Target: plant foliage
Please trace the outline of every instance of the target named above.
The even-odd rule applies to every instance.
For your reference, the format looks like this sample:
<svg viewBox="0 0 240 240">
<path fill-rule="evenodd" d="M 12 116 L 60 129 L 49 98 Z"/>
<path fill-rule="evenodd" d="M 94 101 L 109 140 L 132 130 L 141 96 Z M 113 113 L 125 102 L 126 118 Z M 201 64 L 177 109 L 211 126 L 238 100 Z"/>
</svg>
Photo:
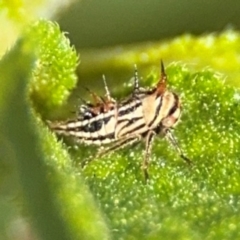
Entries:
<svg viewBox="0 0 240 240">
<path fill-rule="evenodd" d="M 155 141 L 150 168 L 150 180 L 147 185 L 143 184 L 143 178 L 140 167 L 144 148 L 143 144 L 136 148 L 128 148 L 93 162 L 83 170 L 78 166 L 85 156 L 94 153 L 95 149 L 79 146 L 76 151 L 76 144 L 71 145 L 60 140 L 48 129 L 46 121 L 51 111 L 64 103 L 76 84 L 77 78 L 74 72 L 79 61 L 77 53 L 56 23 L 41 20 L 33 24 L 26 30 L 22 39 L 0 62 L 1 86 L 3 93 L 0 98 L 1 116 L 0 125 L 2 130 L 0 137 L 2 149 L 0 182 L 5 198 L 14 196 L 17 191 L 21 195 L 14 201 L 20 202 L 29 221 L 37 230 L 42 239 L 212 239 L 239 239 L 240 205 L 239 125 L 240 113 L 239 109 L 240 99 L 239 90 L 228 83 L 235 83 L 240 74 L 235 71 L 236 64 L 230 64 L 239 54 L 239 34 L 233 31 L 228 31 L 220 35 L 211 35 L 199 38 L 184 36 L 165 43 L 158 43 L 148 47 L 140 46 L 124 49 L 120 54 L 104 54 L 100 51 L 95 53 L 95 61 L 92 53 L 83 53 L 85 60 L 83 74 L 79 80 L 79 85 L 96 84 L 96 76 L 102 67 L 102 73 L 108 74 L 108 70 L 115 79 L 114 95 L 130 90 L 125 88 L 120 80 L 131 82 L 130 68 L 136 62 L 142 77 L 142 85 L 154 85 L 158 77 L 157 63 L 163 57 L 167 67 L 167 72 L 169 79 L 168 87 L 181 95 L 184 113 L 175 133 L 183 150 L 193 162 L 193 167 L 189 168 L 179 157 L 171 146 L 163 139 L 159 138 Z M 20 213 L 16 210 L 7 216 L 9 222 Z M 221 72 L 221 60 L 229 64 Z M 189 46 L 193 46 L 194 56 L 188 53 Z M 210 53 L 214 59 L 219 60 L 219 66 L 214 65 Z M 0 209 L 4 209 L 6 205 L 0 202 Z M 180 62 L 173 62 L 174 55 Z M 13 205 L 17 209 L 15 203 L 9 203 L 8 207 Z M 226 47 L 231 53 L 225 53 Z M 191 61 L 197 65 L 189 65 Z M 97 72 L 92 71 L 94 65 Z M 205 65 L 204 69 L 198 68 Z"/>
</svg>

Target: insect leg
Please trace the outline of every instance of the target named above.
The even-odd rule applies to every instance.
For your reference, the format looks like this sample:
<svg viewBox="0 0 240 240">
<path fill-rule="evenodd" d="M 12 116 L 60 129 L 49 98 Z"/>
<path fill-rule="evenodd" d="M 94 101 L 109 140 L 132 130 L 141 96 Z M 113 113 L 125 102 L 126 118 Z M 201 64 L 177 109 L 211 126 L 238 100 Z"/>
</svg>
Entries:
<svg viewBox="0 0 240 240">
<path fill-rule="evenodd" d="M 142 164 L 142 168 L 144 176 L 145 181 L 146 183 L 149 178 L 148 169 L 149 162 L 149 158 L 151 153 L 152 144 L 154 139 L 155 133 L 156 132 L 150 131 L 149 131 L 146 137 L 146 146 L 144 159 Z"/>
<path fill-rule="evenodd" d="M 136 137 L 132 138 L 126 138 L 125 140 L 125 138 L 121 140 L 116 142 L 116 143 L 109 147 L 99 151 L 100 152 L 98 152 L 96 157 L 101 157 L 107 154 L 122 148 L 126 146 L 126 145 L 130 145 L 139 140 L 139 137 Z"/>
<path fill-rule="evenodd" d="M 166 134 L 166 136 L 169 141 L 174 147 L 178 153 L 180 157 L 190 165 L 192 164 L 192 161 L 184 155 L 180 147 L 179 146 L 177 141 L 175 137 L 171 131 L 169 130 L 171 129 L 167 129 Z"/>
<path fill-rule="evenodd" d="M 94 158 L 89 159 L 85 161 L 82 163 L 82 167 L 83 167 L 87 164 L 94 160 L 103 156 L 107 154 L 109 154 L 126 146 L 126 145 L 130 145 L 140 140 L 140 137 L 138 136 L 134 136 L 136 137 L 129 138 L 125 138 L 120 140 L 116 142 L 112 145 L 106 148 L 100 149 L 94 157 Z"/>
</svg>

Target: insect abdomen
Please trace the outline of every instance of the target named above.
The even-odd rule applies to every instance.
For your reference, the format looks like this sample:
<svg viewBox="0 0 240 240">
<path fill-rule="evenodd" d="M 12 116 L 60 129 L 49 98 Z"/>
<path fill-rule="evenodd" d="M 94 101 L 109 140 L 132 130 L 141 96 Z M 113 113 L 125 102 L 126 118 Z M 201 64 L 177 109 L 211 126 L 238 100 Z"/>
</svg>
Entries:
<svg viewBox="0 0 240 240">
<path fill-rule="evenodd" d="M 89 120 L 85 120 L 69 121 L 65 123 L 59 123 L 51 124 L 51 128 L 57 133 L 61 135 L 71 136 L 87 144 L 92 144 L 99 145 L 109 143 L 115 140 L 114 131 L 114 129 L 116 124 L 116 120 L 113 116 L 112 114 L 101 114 Z"/>
</svg>

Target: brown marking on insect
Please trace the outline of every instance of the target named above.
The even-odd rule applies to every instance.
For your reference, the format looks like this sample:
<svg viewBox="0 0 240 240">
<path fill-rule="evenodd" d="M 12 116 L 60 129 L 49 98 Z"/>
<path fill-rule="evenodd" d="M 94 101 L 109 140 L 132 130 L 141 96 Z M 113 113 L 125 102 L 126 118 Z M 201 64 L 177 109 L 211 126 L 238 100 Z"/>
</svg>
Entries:
<svg viewBox="0 0 240 240">
<path fill-rule="evenodd" d="M 166 76 L 164 65 L 162 59 L 161 62 L 161 74 L 159 82 L 158 81 L 156 89 L 155 91 L 157 96 L 161 96 L 166 90 L 167 74 Z"/>
</svg>

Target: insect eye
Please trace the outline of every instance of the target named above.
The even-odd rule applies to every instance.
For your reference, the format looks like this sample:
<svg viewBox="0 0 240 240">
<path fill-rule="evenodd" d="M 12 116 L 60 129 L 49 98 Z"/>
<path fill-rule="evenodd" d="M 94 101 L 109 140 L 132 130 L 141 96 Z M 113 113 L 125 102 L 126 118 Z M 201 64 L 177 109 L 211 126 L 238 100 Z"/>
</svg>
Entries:
<svg viewBox="0 0 240 240">
<path fill-rule="evenodd" d="M 91 119 L 93 116 L 94 115 L 90 112 L 86 111 L 83 115 L 83 118 L 86 119 Z"/>
<path fill-rule="evenodd" d="M 91 111 L 92 110 L 87 107 L 83 105 L 81 106 L 80 107 L 79 111 L 84 120 L 89 119 L 90 119 L 96 115 L 97 114 L 95 114 Z"/>
</svg>

